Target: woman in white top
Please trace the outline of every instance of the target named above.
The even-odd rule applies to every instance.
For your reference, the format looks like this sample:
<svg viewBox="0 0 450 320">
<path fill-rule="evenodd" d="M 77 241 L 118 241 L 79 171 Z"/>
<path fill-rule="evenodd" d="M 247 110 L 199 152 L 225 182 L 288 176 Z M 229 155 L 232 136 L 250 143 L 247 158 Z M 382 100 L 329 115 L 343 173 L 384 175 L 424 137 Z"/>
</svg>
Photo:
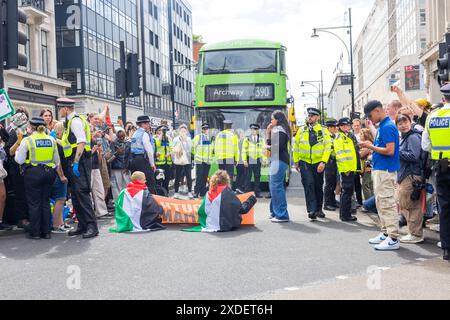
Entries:
<svg viewBox="0 0 450 320">
<path fill-rule="evenodd" d="M 180 198 L 179 191 L 180 184 L 185 176 L 187 180 L 188 190 L 188 196 L 190 199 L 194 199 L 192 192 L 192 164 L 191 159 L 192 143 L 187 126 L 182 124 L 178 130 L 179 136 L 173 140 L 173 152 L 172 157 L 175 167 L 176 174 L 174 187 L 175 191 L 175 198 Z"/>
</svg>

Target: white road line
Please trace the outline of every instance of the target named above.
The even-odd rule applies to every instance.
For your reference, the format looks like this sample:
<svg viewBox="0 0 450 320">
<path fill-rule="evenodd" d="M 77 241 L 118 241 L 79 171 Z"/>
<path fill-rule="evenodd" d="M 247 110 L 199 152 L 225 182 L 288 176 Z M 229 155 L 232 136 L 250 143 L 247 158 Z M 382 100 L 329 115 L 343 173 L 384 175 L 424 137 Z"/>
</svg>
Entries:
<svg viewBox="0 0 450 320">
<path fill-rule="evenodd" d="M 339 276 L 337 277 L 336 278 L 336 279 L 341 280 L 346 280 L 350 278 L 347 276 Z"/>
<path fill-rule="evenodd" d="M 428 260 L 429 259 L 423 258 L 419 258 L 415 260 L 417 261 L 424 262 Z"/>
<path fill-rule="evenodd" d="M 290 287 L 288 288 L 283 289 L 286 291 L 292 291 L 290 292 L 294 291 L 297 291 L 301 289 L 297 287 Z"/>
</svg>

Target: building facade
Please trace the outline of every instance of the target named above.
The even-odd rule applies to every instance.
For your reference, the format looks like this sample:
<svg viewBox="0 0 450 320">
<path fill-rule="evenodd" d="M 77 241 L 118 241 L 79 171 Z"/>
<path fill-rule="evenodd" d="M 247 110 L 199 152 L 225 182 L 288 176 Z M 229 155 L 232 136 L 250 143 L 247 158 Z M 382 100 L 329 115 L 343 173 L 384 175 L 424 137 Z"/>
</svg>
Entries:
<svg viewBox="0 0 450 320">
<path fill-rule="evenodd" d="M 142 78 L 141 83 L 142 91 L 140 97 L 127 99 L 127 120 L 132 121 L 144 113 L 151 116 L 156 127 L 164 120 L 170 124 L 172 117 L 172 102 L 170 93 L 171 77 L 171 51 L 179 61 L 183 56 L 183 64 L 192 60 L 192 43 L 187 40 L 192 41 L 192 14 L 188 4 L 180 1 L 173 1 L 179 7 L 183 5 L 176 13 L 172 11 L 172 0 L 59 0 L 55 7 L 57 16 L 56 22 L 58 50 L 58 76 L 73 83 L 68 93 L 76 100 L 78 111 L 84 113 L 102 111 L 105 105 L 109 105 L 113 122 L 121 115 L 121 101 L 116 98 L 115 85 L 115 72 L 120 66 L 120 42 L 124 41 L 126 53 L 138 53 L 140 57 Z M 189 123 L 192 112 L 193 89 L 194 73 L 192 69 L 182 75 L 174 75 L 175 99 L 175 107 L 179 122 Z M 183 40 L 171 46 L 171 41 L 179 40 L 171 38 L 172 26 L 170 20 L 181 11 L 181 22 L 177 18 L 178 36 L 183 29 Z M 76 19 L 78 11 L 80 16 L 78 22 Z M 180 71 L 174 67 L 174 72 Z"/>
<path fill-rule="evenodd" d="M 56 100 L 58 97 L 65 96 L 66 89 L 70 87 L 70 83 L 58 79 L 57 75 L 56 52 L 55 13 L 53 0 L 19 0 L 18 5 L 27 14 L 27 23 L 22 31 L 27 34 L 28 40 L 23 53 L 28 57 L 28 63 L 27 67 L 5 71 L 5 85 L 14 107 L 23 107 L 27 108 L 32 116 L 39 116 L 42 109 L 49 108 L 55 111 Z"/>
<path fill-rule="evenodd" d="M 426 0 L 426 18 L 429 23 L 427 25 L 426 42 L 426 46 L 421 55 L 421 60 L 425 67 L 425 83 L 430 101 L 437 102 L 441 100 L 440 85 L 436 79 L 438 71 L 437 64 L 437 60 L 439 56 L 439 43 L 444 41 L 444 37 L 447 32 L 450 32 L 450 0 Z"/>
<path fill-rule="evenodd" d="M 328 106 L 327 113 L 328 117 L 338 120 L 344 116 L 349 116 L 346 114 L 344 114 L 344 110 L 351 104 L 351 75 L 348 73 L 336 73 L 334 81 L 332 87 L 328 95 Z"/>
<path fill-rule="evenodd" d="M 412 99 L 424 98 L 426 94 L 424 79 L 424 68 L 420 60 L 420 53 L 426 45 L 426 11 L 425 0 L 376 0 L 374 6 L 354 47 L 355 67 L 355 87 L 356 111 L 362 112 L 363 107 L 369 100 L 376 99 L 386 104 L 397 97 L 390 91 L 391 85 L 400 85 Z M 351 112 L 350 105 L 345 112 L 348 116 Z"/>
</svg>

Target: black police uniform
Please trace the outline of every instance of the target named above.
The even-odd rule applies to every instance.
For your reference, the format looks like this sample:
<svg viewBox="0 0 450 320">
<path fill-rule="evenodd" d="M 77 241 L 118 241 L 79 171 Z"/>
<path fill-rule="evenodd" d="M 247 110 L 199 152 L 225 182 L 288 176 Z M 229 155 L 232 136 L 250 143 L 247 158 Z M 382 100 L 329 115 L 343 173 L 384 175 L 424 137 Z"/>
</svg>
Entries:
<svg viewBox="0 0 450 320">
<path fill-rule="evenodd" d="M 330 157 L 329 161 L 326 166 L 325 173 L 324 201 L 324 206 L 326 210 L 334 211 L 338 208 L 338 204 L 337 204 L 335 191 L 337 186 L 337 178 L 338 172 L 336 158 L 333 154 Z M 337 126 L 338 122 L 335 120 L 331 120 L 326 123 L 326 127 Z M 330 133 L 330 135 L 334 141 L 335 135 Z M 334 150 L 334 145 L 332 147 Z"/>
<path fill-rule="evenodd" d="M 29 231 L 29 237 L 34 239 L 40 238 L 49 239 L 51 236 L 51 216 L 50 199 L 52 190 L 56 177 L 56 173 L 55 169 L 45 165 L 40 165 L 34 166 L 30 164 L 24 165 L 25 193 L 28 206 L 30 222 Z M 44 120 L 34 118 L 30 123 L 37 126 L 45 126 Z M 28 153 L 28 159 L 32 156 Z M 56 149 L 56 145 L 52 146 Z"/>
</svg>

